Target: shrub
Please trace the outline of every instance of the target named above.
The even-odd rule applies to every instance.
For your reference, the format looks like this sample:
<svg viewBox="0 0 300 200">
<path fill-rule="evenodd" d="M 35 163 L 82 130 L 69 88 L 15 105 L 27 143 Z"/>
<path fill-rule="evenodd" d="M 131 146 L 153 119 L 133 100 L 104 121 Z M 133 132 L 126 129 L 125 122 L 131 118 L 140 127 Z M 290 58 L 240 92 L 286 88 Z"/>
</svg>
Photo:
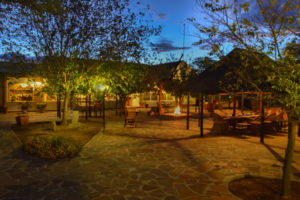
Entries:
<svg viewBox="0 0 300 200">
<path fill-rule="evenodd" d="M 77 144 L 76 144 L 70 140 L 60 136 L 36 136 L 29 142 L 25 144 L 24 145 L 24 149 L 26 153 L 32 154 L 44 159 L 57 159 L 62 158 L 73 157 L 77 155 L 80 151 L 82 147 L 81 145 Z"/>
</svg>

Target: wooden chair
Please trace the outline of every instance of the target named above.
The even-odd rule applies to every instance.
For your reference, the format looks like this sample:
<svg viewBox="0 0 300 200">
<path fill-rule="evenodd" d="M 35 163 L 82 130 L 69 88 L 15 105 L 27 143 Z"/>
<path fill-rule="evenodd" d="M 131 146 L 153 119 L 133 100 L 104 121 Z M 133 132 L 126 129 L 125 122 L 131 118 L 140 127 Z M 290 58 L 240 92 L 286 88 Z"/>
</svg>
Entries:
<svg viewBox="0 0 300 200">
<path fill-rule="evenodd" d="M 229 128 L 229 121 L 223 118 L 223 117 L 216 113 L 211 113 L 211 117 L 213 118 L 213 123 L 212 132 L 217 133 L 227 133 Z"/>
<path fill-rule="evenodd" d="M 126 127 L 135 128 L 136 126 L 136 108 L 134 107 L 127 107 L 125 113 L 125 120 L 124 127 Z"/>
</svg>

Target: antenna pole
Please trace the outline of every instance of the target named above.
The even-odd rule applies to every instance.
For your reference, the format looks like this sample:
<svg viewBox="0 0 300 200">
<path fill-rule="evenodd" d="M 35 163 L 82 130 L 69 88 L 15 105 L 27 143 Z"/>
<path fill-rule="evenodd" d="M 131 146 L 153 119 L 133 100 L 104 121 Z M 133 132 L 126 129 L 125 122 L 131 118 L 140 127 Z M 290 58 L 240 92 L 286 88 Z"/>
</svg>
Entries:
<svg viewBox="0 0 300 200">
<path fill-rule="evenodd" d="M 183 56 L 181 57 L 184 57 L 184 53 L 185 41 L 185 24 L 182 25 L 184 25 L 183 38 L 183 54 L 182 52 Z"/>
</svg>

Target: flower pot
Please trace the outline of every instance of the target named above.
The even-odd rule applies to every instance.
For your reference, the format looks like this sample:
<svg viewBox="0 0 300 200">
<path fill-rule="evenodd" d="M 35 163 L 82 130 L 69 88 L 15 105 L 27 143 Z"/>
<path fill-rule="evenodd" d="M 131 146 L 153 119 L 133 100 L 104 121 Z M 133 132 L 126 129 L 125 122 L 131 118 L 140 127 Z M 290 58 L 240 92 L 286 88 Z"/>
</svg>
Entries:
<svg viewBox="0 0 300 200">
<path fill-rule="evenodd" d="M 23 115 L 21 116 L 17 116 L 16 118 L 16 122 L 18 126 L 24 126 L 28 125 L 29 121 L 29 116 L 27 115 Z"/>
</svg>

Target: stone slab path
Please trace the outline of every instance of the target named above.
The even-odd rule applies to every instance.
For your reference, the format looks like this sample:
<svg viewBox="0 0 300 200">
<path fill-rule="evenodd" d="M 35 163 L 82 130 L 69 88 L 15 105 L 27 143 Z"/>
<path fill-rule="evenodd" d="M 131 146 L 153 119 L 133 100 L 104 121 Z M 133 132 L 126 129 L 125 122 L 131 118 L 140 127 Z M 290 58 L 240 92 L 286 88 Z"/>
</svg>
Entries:
<svg viewBox="0 0 300 200">
<path fill-rule="evenodd" d="M 20 148 L 21 144 L 8 126 L 0 129 L 0 199 L 24 199 L 51 200 L 55 199 L 68 200 L 84 199 L 111 200 L 172 200 L 239 199 L 228 192 L 227 185 L 230 180 L 247 175 L 262 176 L 280 178 L 282 174 L 282 164 L 287 138 L 286 134 L 267 136 L 265 140 L 265 145 L 259 144 L 259 137 L 239 136 L 216 136 L 207 134 L 212 124 L 211 119 L 204 119 L 206 136 L 200 139 L 196 119 L 191 120 L 191 130 L 185 130 L 185 120 L 163 121 L 153 118 L 141 117 L 138 121 L 136 129 L 123 129 L 123 121 L 114 119 L 109 120 L 105 132 L 99 132 L 84 148 L 78 157 L 71 159 L 66 159 L 58 161 L 43 161 L 37 158 L 24 154 Z M 293 172 L 300 172 L 300 139 L 297 138 L 294 157 Z M 292 176 L 293 180 L 300 180 L 298 176 Z"/>
</svg>

